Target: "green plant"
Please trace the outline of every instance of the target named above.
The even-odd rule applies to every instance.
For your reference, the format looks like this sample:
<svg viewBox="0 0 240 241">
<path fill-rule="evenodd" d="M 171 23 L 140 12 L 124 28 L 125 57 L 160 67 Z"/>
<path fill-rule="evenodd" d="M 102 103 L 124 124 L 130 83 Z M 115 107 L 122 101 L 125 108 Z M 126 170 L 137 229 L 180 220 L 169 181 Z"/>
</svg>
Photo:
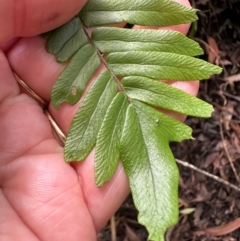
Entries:
<svg viewBox="0 0 240 241">
<path fill-rule="evenodd" d="M 57 109 L 64 102 L 74 105 L 79 101 L 89 81 L 102 62 L 106 70 L 96 79 L 88 90 L 73 120 L 65 145 L 65 161 L 83 161 L 95 146 L 95 169 L 96 185 L 101 186 L 112 177 L 120 159 L 128 176 L 135 205 L 139 212 L 138 221 L 146 226 L 149 232 L 149 239 L 163 241 L 166 228 L 177 222 L 178 214 L 178 170 L 173 156 L 169 146 L 169 141 L 181 141 L 185 139 L 191 139 L 191 128 L 176 120 L 158 111 L 158 107 L 193 116 L 210 117 L 212 110 L 212 106 L 158 80 L 184 80 L 207 79 L 210 75 L 221 72 L 221 68 L 193 57 L 202 54 L 202 50 L 197 43 L 177 32 L 171 31 L 122 29 L 113 27 L 96 27 L 109 24 L 125 22 L 132 24 L 158 26 L 164 26 L 191 22 L 197 19 L 196 10 L 181 5 L 171 0 L 100 0 L 89 0 L 81 12 L 66 24 L 49 34 L 47 45 L 47 49 L 50 53 L 55 54 L 58 61 L 63 62 L 70 59 L 69 64 L 62 73 L 52 90 L 52 104 Z M 88 34 L 86 27 L 94 27 L 92 33 Z"/>
</svg>

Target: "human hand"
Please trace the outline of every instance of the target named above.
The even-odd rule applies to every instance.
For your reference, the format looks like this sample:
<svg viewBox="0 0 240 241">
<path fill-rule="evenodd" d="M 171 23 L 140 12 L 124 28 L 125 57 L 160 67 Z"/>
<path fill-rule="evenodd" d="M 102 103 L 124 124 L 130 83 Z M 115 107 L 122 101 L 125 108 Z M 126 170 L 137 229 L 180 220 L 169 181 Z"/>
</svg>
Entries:
<svg viewBox="0 0 240 241">
<path fill-rule="evenodd" d="M 0 195 L 0 240 L 23 240 L 40 241 L 82 240 L 87 241 L 96 240 L 96 234 L 123 202 L 129 192 L 128 181 L 120 164 L 112 180 L 99 189 L 95 184 L 94 175 L 94 156 L 93 151 L 84 162 L 70 165 L 64 162 L 62 146 L 55 140 L 48 120 L 39 104 L 33 99 L 21 91 L 13 75 L 12 70 L 40 96 L 50 102 L 51 88 L 65 66 L 56 62 L 54 57 L 45 51 L 45 40 L 39 36 L 27 38 L 21 38 L 17 36 L 30 36 L 39 34 L 61 25 L 79 11 L 86 1 L 75 0 L 67 1 L 40 0 L 26 1 L 3 1 L 0 5 L 0 45 L 2 49 L 0 53 L 0 183 L 1 190 Z M 67 133 L 72 119 L 78 107 L 63 104 L 58 112 L 49 104 L 49 111 L 64 132 Z M 199 82 L 173 82 L 172 85 L 196 96 Z M 181 25 L 170 28 L 186 33 L 190 25 Z M 184 120 L 184 117 L 177 114 L 171 114 L 180 120 Z M 184 4 L 188 4 L 187 0 L 178 0 Z"/>
</svg>

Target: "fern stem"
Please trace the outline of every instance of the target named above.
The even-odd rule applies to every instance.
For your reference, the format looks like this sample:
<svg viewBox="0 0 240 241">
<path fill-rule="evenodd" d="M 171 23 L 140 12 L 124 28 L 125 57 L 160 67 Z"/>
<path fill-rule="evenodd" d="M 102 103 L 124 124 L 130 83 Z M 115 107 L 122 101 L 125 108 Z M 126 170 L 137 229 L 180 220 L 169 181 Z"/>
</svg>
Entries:
<svg viewBox="0 0 240 241">
<path fill-rule="evenodd" d="M 83 29 L 85 33 L 90 44 L 93 46 L 101 61 L 104 65 L 105 67 L 110 73 L 114 79 L 117 83 L 119 90 L 119 92 L 123 92 L 130 103 L 131 103 L 131 100 L 127 94 L 121 83 L 121 82 L 110 68 L 109 68 L 107 63 L 103 56 L 103 55 L 96 46 L 89 35 L 82 20 L 80 18 L 81 24 L 82 22 Z"/>
</svg>

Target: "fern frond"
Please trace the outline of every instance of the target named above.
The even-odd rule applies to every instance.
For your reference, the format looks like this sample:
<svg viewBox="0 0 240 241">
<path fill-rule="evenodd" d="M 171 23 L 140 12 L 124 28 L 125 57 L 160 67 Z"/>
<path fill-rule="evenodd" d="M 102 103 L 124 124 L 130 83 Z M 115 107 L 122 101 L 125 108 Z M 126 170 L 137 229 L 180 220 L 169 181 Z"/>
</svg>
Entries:
<svg viewBox="0 0 240 241">
<path fill-rule="evenodd" d="M 87 85 L 100 64 L 105 65 L 105 71 L 99 75 L 87 92 L 74 118 L 66 141 L 64 154 L 66 161 L 83 161 L 95 146 L 95 170 L 96 184 L 101 187 L 106 181 L 110 180 L 116 170 L 119 160 L 121 160 L 129 180 L 134 202 L 139 211 L 139 222 L 146 226 L 151 240 L 164 241 L 164 233 L 167 228 L 177 222 L 178 212 L 178 170 L 169 146 L 169 141 L 180 141 L 184 139 L 191 139 L 191 129 L 182 123 L 154 109 L 159 107 L 188 115 L 203 117 L 209 117 L 213 109 L 211 105 L 170 86 L 160 80 L 176 80 L 189 81 L 199 79 L 206 79 L 210 76 L 221 72 L 221 68 L 193 57 L 204 53 L 199 45 L 182 34 L 173 31 L 161 30 L 125 29 L 101 26 L 125 21 L 131 24 L 158 26 L 163 26 L 186 23 L 197 20 L 196 10 L 179 4 L 170 0 L 89 0 L 81 12 L 66 24 L 55 30 L 49 38 L 47 44 L 47 50 L 54 55 L 59 62 L 69 61 L 69 65 L 64 70 L 52 90 L 52 99 L 53 105 L 56 109 L 64 102 L 75 104 L 79 101 Z M 90 35 L 86 27 L 95 27 Z"/>
</svg>

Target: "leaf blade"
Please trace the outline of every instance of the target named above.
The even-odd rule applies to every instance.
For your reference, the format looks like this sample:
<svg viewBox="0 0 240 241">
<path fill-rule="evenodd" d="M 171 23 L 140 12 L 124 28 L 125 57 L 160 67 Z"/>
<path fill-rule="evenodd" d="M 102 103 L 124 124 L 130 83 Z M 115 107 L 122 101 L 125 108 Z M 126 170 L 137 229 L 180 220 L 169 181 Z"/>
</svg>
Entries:
<svg viewBox="0 0 240 241">
<path fill-rule="evenodd" d="M 81 28 L 75 33 L 73 37 L 66 42 L 60 51 L 56 54 L 56 58 L 58 62 L 65 62 L 69 59 L 82 47 L 87 43 L 87 38 L 83 29 L 84 28 Z"/>
<path fill-rule="evenodd" d="M 64 25 L 60 27 L 53 32 L 48 39 L 46 47 L 48 52 L 53 54 L 55 55 L 58 62 L 64 62 L 68 60 L 74 53 L 84 45 L 87 43 L 87 37 L 84 31 L 81 23 L 79 18 L 74 18 L 68 22 Z"/>
<path fill-rule="evenodd" d="M 101 52 L 106 53 L 118 52 L 135 51 L 146 51 L 169 52 L 176 53 L 185 55 L 194 56 L 203 54 L 203 50 L 201 48 L 198 43 L 188 38 L 184 35 L 180 33 L 175 31 L 163 30 L 139 29 L 130 29 L 110 27 L 101 27 L 95 29 L 92 33 L 91 37 L 94 42 L 96 46 Z"/>
<path fill-rule="evenodd" d="M 102 186 L 105 182 L 110 180 L 116 170 L 120 157 L 120 143 L 121 135 L 125 118 L 126 111 L 128 104 L 126 99 L 123 93 L 118 93 L 110 105 L 105 116 L 100 130 L 98 134 L 96 147 L 95 158 L 95 178 L 97 186 Z"/>
<path fill-rule="evenodd" d="M 86 45 L 80 49 L 74 56 L 69 64 L 64 70 L 53 87 L 52 90 L 52 102 L 55 109 L 58 109 L 60 105 L 64 102 L 71 104 L 76 104 L 79 100 L 82 94 L 85 89 L 88 82 L 94 73 L 100 65 L 100 60 L 94 48 L 90 45 Z"/>
<path fill-rule="evenodd" d="M 193 58 L 193 57 L 170 53 L 161 52 L 133 51 L 123 52 L 110 53 L 107 58 L 107 63 L 109 64 L 109 68 L 118 76 L 141 76 L 154 79 L 167 80 L 189 80 L 206 79 L 210 77 L 210 75 L 219 73 L 223 70 L 219 67 L 206 62 L 200 59 Z"/>
<path fill-rule="evenodd" d="M 138 100 L 149 104 L 156 107 L 160 107 L 180 113 L 192 116 L 205 117 L 210 117 L 213 110 L 213 106 L 201 100 L 178 89 L 163 83 L 150 79 L 144 77 L 134 76 L 130 76 L 122 79 L 121 83 L 122 83 L 127 94 L 130 98 Z"/>
<path fill-rule="evenodd" d="M 150 122 L 155 134 L 160 136 L 160 135 L 168 142 L 179 142 L 186 139 L 192 139 L 192 129 L 188 126 L 181 122 L 163 113 L 140 101 L 136 100 L 132 100 L 132 102 L 138 115 L 139 116 L 141 116 L 141 118 L 139 117 L 139 120 L 143 120 L 147 123 L 147 121 Z M 149 127 L 148 126 L 146 123 L 146 127 Z"/>
<path fill-rule="evenodd" d="M 48 52 L 53 54 L 57 54 L 64 44 L 79 30 L 80 26 L 80 19 L 78 18 L 73 18 L 65 24 L 54 30 L 55 31 L 51 33 L 50 38 L 47 43 L 46 47 Z"/>
<path fill-rule="evenodd" d="M 121 155 L 124 168 L 128 176 L 135 206 L 139 211 L 138 221 L 148 228 L 150 240 L 164 241 L 164 234 L 167 228 L 177 222 L 178 216 L 178 170 L 168 144 L 168 136 L 167 132 L 164 139 L 160 134 L 159 127 L 155 120 L 156 116 L 159 117 L 159 114 L 150 107 L 140 110 L 139 108 L 144 108 L 146 105 L 134 101 L 134 104 L 128 108 L 128 110 L 121 143 Z M 146 116 L 153 119 L 151 122 L 145 120 Z M 178 140 L 179 136 L 174 137 L 170 135 L 170 139 L 174 139 Z M 188 130 L 188 134 L 184 137 L 190 137 L 190 133 Z M 149 112 L 149 108 L 153 110 Z M 161 148 L 157 146 L 161 144 Z M 161 120 L 158 121 L 161 125 Z M 151 138 L 149 135 L 151 132 Z"/>
<path fill-rule="evenodd" d="M 80 13 L 80 15 L 86 25 L 90 27 L 103 25 L 115 23 L 120 23 L 125 21 L 131 24 L 145 25 L 150 26 L 166 26 L 184 23 L 192 22 L 197 20 L 196 11 L 192 8 L 182 5 L 174 1 L 168 0 L 162 0 L 160 5 L 158 1 L 152 0 L 146 1 L 142 0 L 136 1 L 132 0 L 112 1 L 104 0 L 100 1 L 94 0 L 89 0 Z"/>
<path fill-rule="evenodd" d="M 66 161 L 80 161 L 84 160 L 93 148 L 96 143 L 97 137 L 101 124 L 101 123 L 110 104 L 117 92 L 117 84 L 113 80 L 108 71 L 104 71 L 94 83 L 89 90 L 86 95 L 81 106 L 78 110 L 74 117 L 65 145 L 64 152 L 64 156 Z"/>
</svg>

